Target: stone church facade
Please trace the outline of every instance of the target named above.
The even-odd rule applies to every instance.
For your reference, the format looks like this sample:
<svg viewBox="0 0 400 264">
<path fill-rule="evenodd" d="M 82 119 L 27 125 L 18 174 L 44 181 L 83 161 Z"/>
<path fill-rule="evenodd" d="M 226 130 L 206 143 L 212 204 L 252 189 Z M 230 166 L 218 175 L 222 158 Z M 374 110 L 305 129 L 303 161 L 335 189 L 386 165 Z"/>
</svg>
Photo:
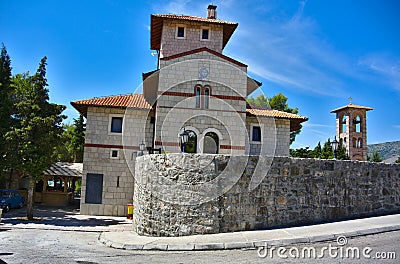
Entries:
<svg viewBox="0 0 400 264">
<path fill-rule="evenodd" d="M 156 70 L 143 74 L 143 93 L 138 93 L 81 100 L 70 103 L 87 118 L 81 201 L 81 213 L 93 215 L 124 215 L 126 211 L 126 204 L 132 203 L 134 184 L 134 167 L 137 155 L 156 153 L 178 153 L 183 150 L 178 135 L 184 131 L 189 132 L 189 141 L 183 151 L 190 153 L 202 153 L 236 155 L 254 155 L 289 156 L 290 132 L 300 128 L 306 117 L 270 109 L 252 107 L 246 104 L 246 97 L 263 84 L 247 76 L 247 65 L 223 54 L 223 50 L 239 24 L 217 19 L 216 6 L 210 5 L 207 11 L 207 17 L 161 14 L 151 16 L 150 48 L 158 53 L 158 66 Z"/>
</svg>

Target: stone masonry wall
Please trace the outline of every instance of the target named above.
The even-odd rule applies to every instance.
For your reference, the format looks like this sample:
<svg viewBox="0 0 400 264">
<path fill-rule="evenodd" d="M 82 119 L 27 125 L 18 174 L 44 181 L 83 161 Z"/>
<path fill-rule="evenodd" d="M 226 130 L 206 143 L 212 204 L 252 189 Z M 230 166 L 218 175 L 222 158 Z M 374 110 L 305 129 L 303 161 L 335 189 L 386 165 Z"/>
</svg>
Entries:
<svg viewBox="0 0 400 264">
<path fill-rule="evenodd" d="M 272 158 L 253 156 L 240 156 L 183 154 L 170 154 L 166 155 L 147 155 L 137 158 L 134 195 L 135 213 L 134 230 L 140 235 L 163 236 L 182 236 L 187 235 L 251 230 L 300 225 L 387 214 L 400 212 L 400 165 L 352 161 L 342 161 L 307 159 L 298 159 L 287 157 L 274 157 L 271 165 Z M 212 181 L 215 188 L 206 202 L 200 204 L 195 202 L 207 196 L 201 185 Z M 211 196 L 224 188 L 224 184 L 229 186 L 221 195 Z M 266 175 L 257 175 L 256 168 L 260 168 Z M 244 163 L 246 168 L 240 168 Z M 252 178 L 257 183 L 253 185 Z M 256 187 L 249 189 L 250 185 Z"/>
</svg>

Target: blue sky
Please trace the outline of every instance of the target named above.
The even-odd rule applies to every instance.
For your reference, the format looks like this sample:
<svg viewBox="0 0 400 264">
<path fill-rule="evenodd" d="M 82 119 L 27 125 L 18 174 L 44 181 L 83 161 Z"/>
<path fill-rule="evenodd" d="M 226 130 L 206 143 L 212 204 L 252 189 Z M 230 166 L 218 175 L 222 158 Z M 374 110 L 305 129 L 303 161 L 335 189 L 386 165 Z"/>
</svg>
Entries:
<svg viewBox="0 0 400 264">
<path fill-rule="evenodd" d="M 373 111 L 368 112 L 368 144 L 400 140 L 400 18 L 400 2 L 395 0 L 325 0 L 291 1 L 265 0 L 247 1 L 231 0 L 211 1 L 218 6 L 218 18 L 240 23 L 223 53 L 248 65 L 249 75 L 263 83 L 263 92 L 269 97 L 281 92 L 287 96 L 291 107 L 299 107 L 300 114 L 310 117 L 292 147 L 314 146 L 319 142 L 335 135 L 335 116 L 329 111 L 347 104 L 349 96 L 353 96 L 353 103 L 373 107 Z M 154 13 L 169 13 L 205 16 L 209 1 L 176 0 L 172 1 L 55 1 L 51 0 L 33 1 L 2 1 L 0 8 L 0 41 L 5 44 L 11 57 L 14 74 L 28 71 L 34 73 L 42 56 L 48 56 L 47 74 L 51 102 L 67 105 L 68 123 L 79 114 L 70 105 L 71 101 L 101 96 L 131 93 L 141 84 L 141 73 L 156 69 L 156 58 L 151 55 L 149 36 L 150 15 Z"/>
</svg>

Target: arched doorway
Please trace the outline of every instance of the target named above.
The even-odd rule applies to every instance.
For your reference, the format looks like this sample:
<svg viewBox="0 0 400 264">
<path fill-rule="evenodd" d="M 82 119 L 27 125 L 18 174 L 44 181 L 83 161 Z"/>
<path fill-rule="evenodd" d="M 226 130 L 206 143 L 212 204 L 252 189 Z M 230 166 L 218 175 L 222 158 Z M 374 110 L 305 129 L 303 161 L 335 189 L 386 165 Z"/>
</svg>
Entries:
<svg viewBox="0 0 400 264">
<path fill-rule="evenodd" d="M 197 135 L 194 131 L 190 130 L 186 130 L 189 134 L 188 142 L 186 144 L 184 152 L 187 153 L 196 153 L 197 151 Z M 181 151 L 183 151 L 183 145 L 181 145 Z"/>
<path fill-rule="evenodd" d="M 216 154 L 218 154 L 219 150 L 219 138 L 217 134 L 213 132 L 209 132 L 204 135 L 203 149 L 203 153 Z"/>
</svg>

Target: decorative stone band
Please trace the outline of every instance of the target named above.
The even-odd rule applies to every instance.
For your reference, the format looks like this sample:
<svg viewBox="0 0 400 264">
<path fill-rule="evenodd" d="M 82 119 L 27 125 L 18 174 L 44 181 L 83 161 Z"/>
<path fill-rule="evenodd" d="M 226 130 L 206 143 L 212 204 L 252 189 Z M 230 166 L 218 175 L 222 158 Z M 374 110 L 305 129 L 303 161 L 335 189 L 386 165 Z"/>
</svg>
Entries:
<svg viewBox="0 0 400 264">
<path fill-rule="evenodd" d="M 232 112 L 242 114 L 246 114 L 246 111 L 234 111 L 226 110 L 210 109 L 206 109 L 202 108 L 201 110 L 203 110 L 215 112 Z M 200 108 L 191 108 L 177 107 L 161 106 L 157 106 L 156 108 L 176 109 L 187 110 L 194 110 L 198 111 L 199 109 Z"/>
<path fill-rule="evenodd" d="M 194 97 L 195 95 L 194 93 L 190 93 L 176 92 L 167 91 L 165 92 L 158 92 L 158 95 L 168 96 L 172 96 L 189 97 Z M 242 101 L 246 101 L 246 99 L 240 96 L 234 96 L 222 95 L 218 95 L 212 94 L 211 97 L 214 97 L 220 99 L 233 100 Z"/>
<path fill-rule="evenodd" d="M 109 148 L 122 149 L 126 149 L 139 150 L 139 146 L 131 146 L 115 145 L 101 144 L 97 144 L 85 143 L 84 146 L 86 147 L 103 148 Z"/>
<path fill-rule="evenodd" d="M 155 145 L 160 146 L 178 146 L 179 148 L 180 144 L 177 142 L 169 142 L 155 141 Z M 224 145 L 220 145 L 220 148 L 223 149 L 228 149 L 241 150 L 245 150 L 245 146 L 240 146 Z"/>
<path fill-rule="evenodd" d="M 224 145 L 220 145 L 220 148 L 223 149 L 228 149 L 241 150 L 245 150 L 245 146 L 240 146 Z"/>
<path fill-rule="evenodd" d="M 162 146 L 178 146 L 179 148 L 180 144 L 177 142 L 169 142 L 155 141 L 155 145 Z"/>
</svg>

